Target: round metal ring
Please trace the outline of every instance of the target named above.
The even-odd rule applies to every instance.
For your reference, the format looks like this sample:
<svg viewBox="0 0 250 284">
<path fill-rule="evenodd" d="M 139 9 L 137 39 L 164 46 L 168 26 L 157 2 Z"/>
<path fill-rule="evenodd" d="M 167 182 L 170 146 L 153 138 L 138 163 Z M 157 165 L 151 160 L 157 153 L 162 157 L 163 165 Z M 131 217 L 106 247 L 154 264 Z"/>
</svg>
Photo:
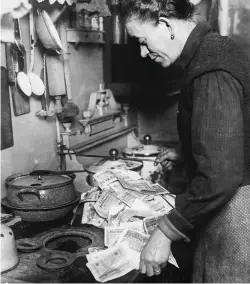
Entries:
<svg viewBox="0 0 250 284">
<path fill-rule="evenodd" d="M 67 252 L 59 251 L 53 251 L 53 253 L 47 253 L 42 255 L 38 258 L 36 262 L 39 267 L 48 271 L 56 271 L 58 270 L 69 266 L 72 265 L 75 260 L 75 256 L 72 254 Z"/>
</svg>

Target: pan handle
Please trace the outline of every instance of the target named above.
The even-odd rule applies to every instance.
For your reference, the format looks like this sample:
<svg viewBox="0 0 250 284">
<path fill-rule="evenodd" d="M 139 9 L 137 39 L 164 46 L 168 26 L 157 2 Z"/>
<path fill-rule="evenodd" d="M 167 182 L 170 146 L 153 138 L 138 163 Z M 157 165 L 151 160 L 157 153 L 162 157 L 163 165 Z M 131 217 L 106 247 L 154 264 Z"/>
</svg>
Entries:
<svg viewBox="0 0 250 284">
<path fill-rule="evenodd" d="M 76 170 L 64 171 L 60 171 L 44 170 L 35 170 L 31 172 L 30 173 L 31 176 L 35 176 L 52 175 L 67 175 L 76 173 L 85 172 L 86 170 L 84 169 L 82 170 Z"/>
<path fill-rule="evenodd" d="M 31 252 L 40 249 L 42 246 L 42 242 L 37 240 L 26 238 L 22 239 L 19 239 L 16 241 L 17 247 L 18 250 L 22 252 Z"/>
<path fill-rule="evenodd" d="M 25 189 L 20 189 L 17 194 L 18 198 L 23 202 L 23 198 L 22 194 L 35 194 L 40 201 L 40 195 L 39 191 L 35 188 L 23 188 Z"/>
</svg>

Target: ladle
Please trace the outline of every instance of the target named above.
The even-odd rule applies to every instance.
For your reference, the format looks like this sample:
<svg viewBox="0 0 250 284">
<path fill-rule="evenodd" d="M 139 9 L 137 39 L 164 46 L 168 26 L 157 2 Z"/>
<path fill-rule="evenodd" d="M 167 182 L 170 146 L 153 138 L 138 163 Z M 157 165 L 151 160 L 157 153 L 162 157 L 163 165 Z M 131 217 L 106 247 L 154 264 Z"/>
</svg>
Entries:
<svg viewBox="0 0 250 284">
<path fill-rule="evenodd" d="M 31 47 L 30 52 L 30 65 L 29 69 L 28 76 L 30 82 L 32 93 L 38 96 L 40 96 L 44 94 L 45 88 L 44 84 L 40 77 L 36 74 L 33 71 L 34 64 L 35 50 L 34 30 L 34 25 L 33 10 L 32 10 L 29 15 L 30 33 L 30 43 Z"/>
<path fill-rule="evenodd" d="M 15 45 L 13 46 L 18 52 L 18 61 L 19 71 L 17 75 L 17 81 L 18 85 L 23 93 L 27 96 L 31 96 L 32 91 L 31 88 L 30 82 L 28 77 L 25 73 L 24 70 L 26 53 L 22 40 L 20 26 L 19 19 L 15 19 L 14 23 L 15 29 Z"/>
</svg>

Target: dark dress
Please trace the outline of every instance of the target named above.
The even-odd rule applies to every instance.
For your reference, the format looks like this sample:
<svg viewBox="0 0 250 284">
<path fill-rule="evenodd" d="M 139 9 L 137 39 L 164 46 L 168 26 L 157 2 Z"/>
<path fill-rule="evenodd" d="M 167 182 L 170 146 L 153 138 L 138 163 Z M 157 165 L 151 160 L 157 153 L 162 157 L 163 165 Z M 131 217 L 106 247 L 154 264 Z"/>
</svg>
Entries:
<svg viewBox="0 0 250 284">
<path fill-rule="evenodd" d="M 159 221 L 159 227 L 166 235 L 174 241 L 184 238 L 191 241 L 195 248 L 193 272 L 193 282 L 250 282 L 250 166 L 250 65 L 247 57 L 228 39 L 211 32 L 211 27 L 201 22 L 195 28 L 190 35 L 181 55 L 180 62 L 186 73 L 185 82 L 181 91 L 178 109 L 178 128 L 189 184 L 176 198 L 176 208 Z"/>
</svg>

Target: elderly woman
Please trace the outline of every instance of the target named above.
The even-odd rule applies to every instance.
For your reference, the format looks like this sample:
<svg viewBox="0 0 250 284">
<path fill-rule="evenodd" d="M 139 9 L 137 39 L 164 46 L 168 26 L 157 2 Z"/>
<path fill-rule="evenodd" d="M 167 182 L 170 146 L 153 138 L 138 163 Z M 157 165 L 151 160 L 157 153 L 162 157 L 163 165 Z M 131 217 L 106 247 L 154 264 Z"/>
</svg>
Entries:
<svg viewBox="0 0 250 284">
<path fill-rule="evenodd" d="M 176 196 L 176 208 L 160 219 L 157 227 L 141 254 L 140 271 L 150 276 L 160 273 L 168 260 L 172 243 L 182 239 L 195 243 L 194 239 L 198 239 L 194 253 L 193 276 L 192 282 L 250 282 L 250 142 L 250 66 L 247 56 L 229 39 L 212 32 L 211 27 L 205 23 L 195 23 L 194 18 L 194 6 L 187 0 L 120 0 L 119 10 L 129 35 L 137 39 L 139 44 L 142 57 L 147 57 L 166 68 L 177 60 L 185 73 L 185 82 L 181 88 L 178 109 L 178 128 L 181 145 L 181 150 L 173 149 L 167 149 L 158 156 L 156 161 L 169 169 L 182 160 L 185 165 L 189 182 L 182 192 Z"/>
</svg>

